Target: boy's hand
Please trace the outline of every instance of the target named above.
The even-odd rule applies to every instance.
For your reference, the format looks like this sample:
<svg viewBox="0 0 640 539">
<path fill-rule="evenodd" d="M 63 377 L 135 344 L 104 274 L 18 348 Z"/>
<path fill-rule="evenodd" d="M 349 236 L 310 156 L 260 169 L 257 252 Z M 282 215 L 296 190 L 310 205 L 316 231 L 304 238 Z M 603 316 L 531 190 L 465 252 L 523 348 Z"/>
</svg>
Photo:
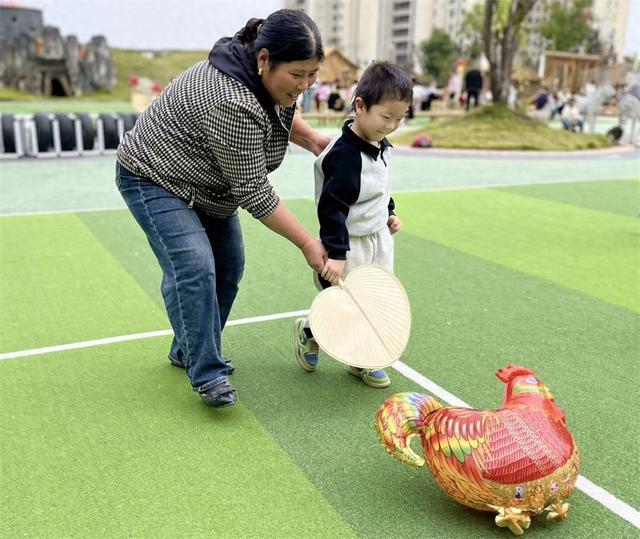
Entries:
<svg viewBox="0 0 640 539">
<path fill-rule="evenodd" d="M 390 215 L 387 222 L 387 225 L 391 234 L 393 235 L 394 234 L 400 230 L 402 225 L 400 219 L 395 215 Z"/>
<path fill-rule="evenodd" d="M 337 284 L 343 273 L 346 260 L 337 260 L 329 258 L 326 262 L 320 276 L 333 284 Z"/>
</svg>

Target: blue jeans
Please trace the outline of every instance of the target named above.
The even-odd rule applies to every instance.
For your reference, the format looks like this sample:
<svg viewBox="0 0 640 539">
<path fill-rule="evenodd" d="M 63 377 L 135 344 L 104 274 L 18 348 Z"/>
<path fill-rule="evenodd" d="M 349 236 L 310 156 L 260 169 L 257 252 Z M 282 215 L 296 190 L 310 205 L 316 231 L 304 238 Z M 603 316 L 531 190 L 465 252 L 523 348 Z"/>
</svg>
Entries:
<svg viewBox="0 0 640 539">
<path fill-rule="evenodd" d="M 184 364 L 194 390 L 204 392 L 226 378 L 228 368 L 221 354 L 221 335 L 237 293 L 244 268 L 244 248 L 241 228 L 237 212 L 229 218 L 215 218 L 193 208 L 189 208 L 187 203 L 160 186 L 136 175 L 117 162 L 116 169 L 116 184 L 130 211 L 143 230 L 163 272 L 161 291 L 174 335 L 169 355 L 172 362 Z"/>
<path fill-rule="evenodd" d="M 565 130 L 576 131 L 577 128 L 581 133 L 583 130 L 583 124 L 582 120 L 576 120 L 574 121 L 566 119 L 562 119 L 561 122 Z"/>
</svg>

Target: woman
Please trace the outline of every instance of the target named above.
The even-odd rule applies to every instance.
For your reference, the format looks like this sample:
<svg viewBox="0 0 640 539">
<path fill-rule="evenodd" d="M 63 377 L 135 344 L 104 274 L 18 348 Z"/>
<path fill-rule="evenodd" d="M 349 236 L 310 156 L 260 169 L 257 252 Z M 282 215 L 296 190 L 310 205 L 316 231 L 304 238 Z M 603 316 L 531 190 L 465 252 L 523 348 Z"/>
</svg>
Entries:
<svg viewBox="0 0 640 539">
<path fill-rule="evenodd" d="M 206 405 L 218 408 L 234 405 L 238 397 L 228 378 L 235 367 L 221 356 L 221 333 L 233 304 L 244 267 L 244 250 L 237 208 L 242 208 L 300 248 L 310 266 L 320 272 L 327 257 L 322 244 L 303 228 L 275 193 L 266 176 L 282 163 L 289 139 L 318 155 L 330 140 L 311 129 L 295 112 L 296 97 L 314 83 L 324 53 L 317 25 L 302 11 L 280 10 L 263 19 L 252 19 L 232 38 L 223 38 L 215 44 L 207 60 L 198 63 L 176 78 L 139 118 L 134 128 L 125 134 L 118 149 L 116 184 L 134 217 L 144 231 L 163 272 L 161 291 L 175 336 L 168 357 L 175 366 L 184 367 L 192 385 Z"/>
</svg>

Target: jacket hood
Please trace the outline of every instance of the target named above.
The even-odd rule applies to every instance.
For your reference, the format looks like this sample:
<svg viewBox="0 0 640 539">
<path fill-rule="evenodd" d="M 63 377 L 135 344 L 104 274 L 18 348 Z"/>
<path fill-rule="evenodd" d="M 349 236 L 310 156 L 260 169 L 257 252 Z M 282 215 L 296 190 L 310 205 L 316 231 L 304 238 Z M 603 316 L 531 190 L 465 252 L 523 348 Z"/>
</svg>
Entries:
<svg viewBox="0 0 640 539">
<path fill-rule="evenodd" d="M 242 42 L 235 37 L 233 38 L 226 37 L 217 41 L 209 54 L 208 60 L 211 65 L 226 75 L 238 81 L 245 86 L 254 94 L 261 105 L 269 115 L 276 115 L 274 102 L 270 95 L 262 83 L 257 73 L 257 69 L 255 57 L 247 50 Z"/>
</svg>

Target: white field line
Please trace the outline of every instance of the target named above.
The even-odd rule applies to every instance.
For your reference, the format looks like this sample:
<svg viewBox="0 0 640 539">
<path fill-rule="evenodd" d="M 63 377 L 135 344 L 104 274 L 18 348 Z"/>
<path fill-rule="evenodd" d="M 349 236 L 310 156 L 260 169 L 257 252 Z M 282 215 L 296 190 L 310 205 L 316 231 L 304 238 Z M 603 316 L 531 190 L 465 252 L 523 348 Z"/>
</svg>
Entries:
<svg viewBox="0 0 640 539">
<path fill-rule="evenodd" d="M 70 350 L 99 346 L 112 344 L 122 342 L 172 335 L 173 331 L 171 329 L 132 334 L 87 341 L 66 344 L 33 349 L 19 351 L 0 354 L 0 360 L 13 359 Z M 306 315 L 308 310 L 272 314 L 228 321 L 226 326 L 233 326 L 300 316 Z"/>
<path fill-rule="evenodd" d="M 550 180 L 546 180 L 531 182 L 507 182 L 503 183 L 453 186 L 438 186 L 419 189 L 394 189 L 394 193 L 412 194 L 417 193 L 449 191 L 476 190 L 484 189 L 505 188 L 523 186 L 566 184 L 597 181 L 618 181 L 620 178 L 613 179 L 609 178 L 606 179 L 590 179 Z M 89 208 L 35 211 L 31 212 L 16 212 L 0 213 L 1 218 L 40 216 L 57 215 L 75 213 L 79 213 L 128 210 L 124 203 L 122 206 Z M 303 200 L 312 199 L 312 196 L 295 196 L 291 197 L 281 197 L 285 200 Z"/>
<path fill-rule="evenodd" d="M 126 335 L 75 343 L 0 354 L 0 360 L 13 359 L 62 351 L 105 345 L 122 342 L 171 335 L 173 330 L 160 330 L 156 331 Z M 580 474 L 575 487 L 640 530 L 640 512 L 602 488 Z M 450 405 L 471 408 L 470 405 L 402 362 L 398 361 L 391 366 L 404 376 Z M 307 314 L 308 310 L 300 310 L 253 317 L 228 321 L 227 326 L 243 325 L 260 322 L 303 316 Z"/>
<path fill-rule="evenodd" d="M 61 214 L 93 212 L 112 211 L 127 210 L 128 208 L 124 204 L 121 206 L 90 208 L 72 209 L 54 210 L 48 210 L 28 212 L 2 213 L 0 217 L 19 217 L 40 216 L 57 215 Z"/>
</svg>

